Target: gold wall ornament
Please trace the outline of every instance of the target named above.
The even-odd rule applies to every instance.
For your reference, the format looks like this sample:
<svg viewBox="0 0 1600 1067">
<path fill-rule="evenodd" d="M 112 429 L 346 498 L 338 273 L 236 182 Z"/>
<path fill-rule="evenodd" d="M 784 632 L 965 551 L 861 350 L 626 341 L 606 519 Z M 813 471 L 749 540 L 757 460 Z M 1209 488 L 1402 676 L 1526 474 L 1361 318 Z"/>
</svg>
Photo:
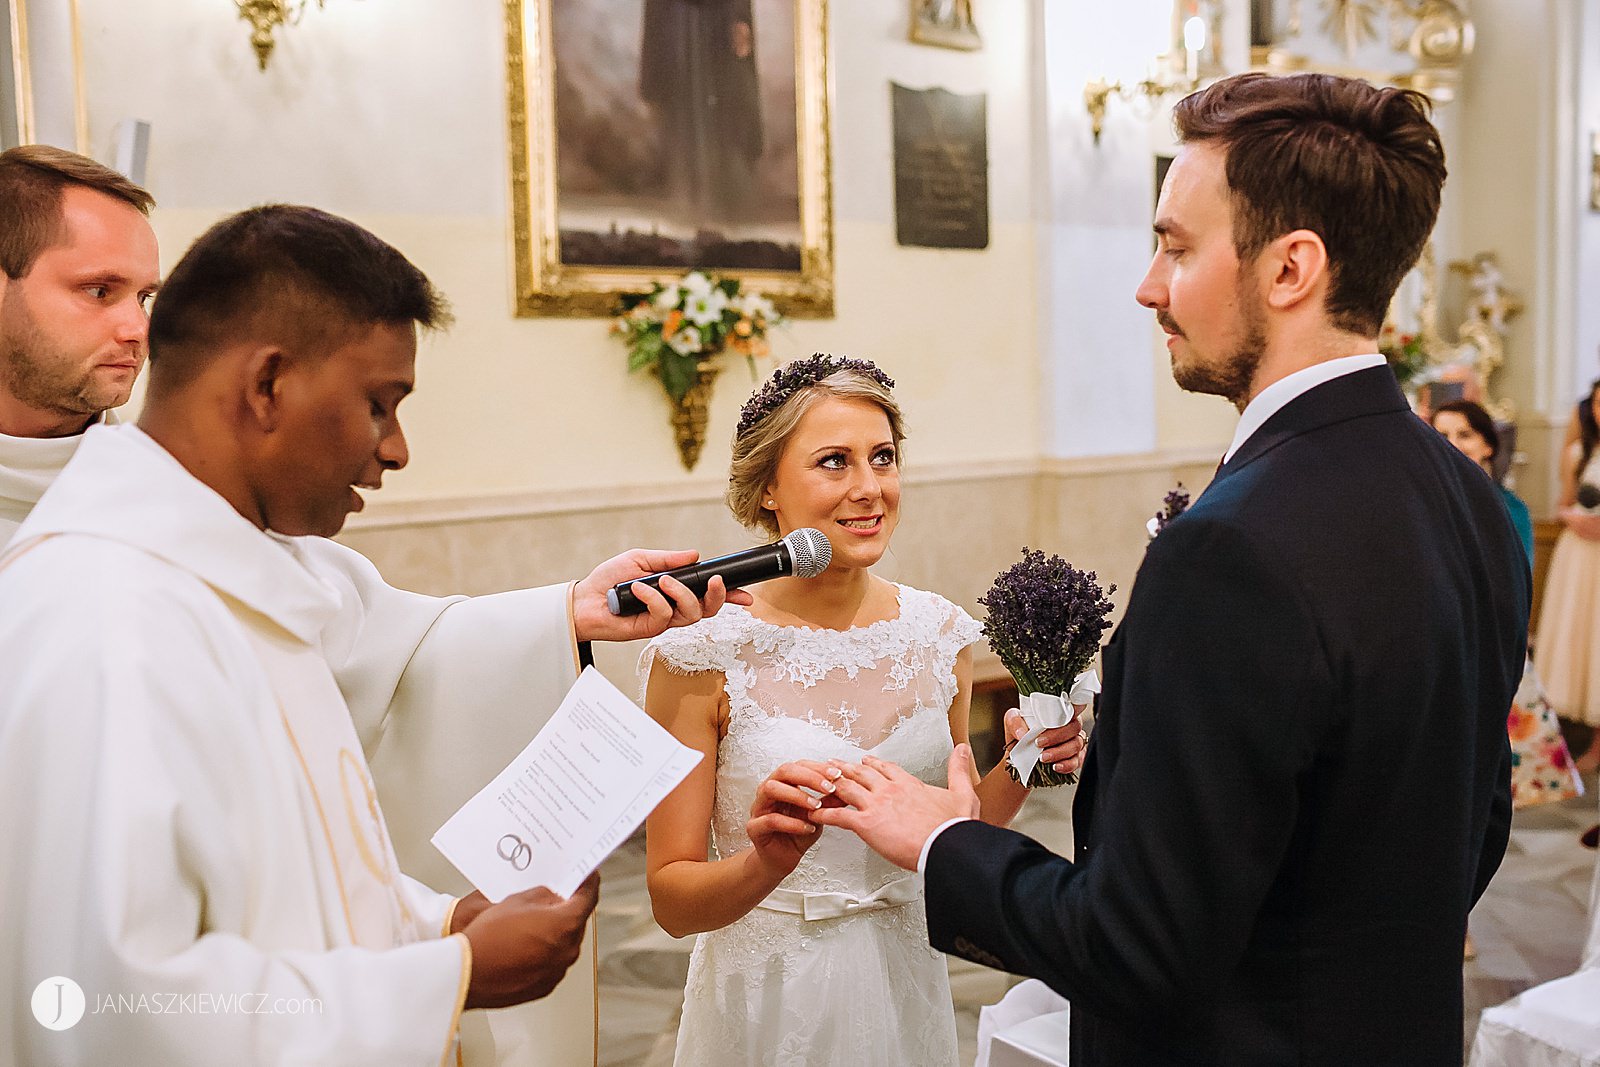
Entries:
<svg viewBox="0 0 1600 1067">
<path fill-rule="evenodd" d="M 625 205 L 632 215 L 606 233 L 601 226 L 580 233 L 563 227 L 564 196 L 558 123 L 557 56 L 562 40 L 553 9 L 558 7 L 564 20 L 598 17 L 590 4 L 554 4 L 552 0 L 504 0 L 505 13 L 515 306 L 517 316 L 606 317 L 623 295 L 679 278 L 688 269 L 701 269 L 743 280 L 770 297 L 786 317 L 827 318 L 834 314 L 834 271 L 831 136 L 831 77 L 828 66 L 829 0 L 781 0 L 793 8 L 794 63 L 772 64 L 760 71 L 760 78 L 794 76 L 796 109 L 791 128 L 794 132 L 798 189 L 796 217 L 782 220 L 796 229 L 794 268 L 772 269 L 704 262 L 653 262 L 649 265 L 609 265 L 605 260 L 570 253 L 581 241 L 603 250 L 636 237 L 645 245 L 668 241 L 699 247 L 700 231 L 680 240 L 668 234 L 668 221 L 650 215 L 645 199 L 652 186 Z M 614 61 L 602 74 L 642 95 L 640 70 L 618 69 Z M 613 29 L 618 39 L 652 39 L 641 26 Z M 641 98 L 634 117 L 649 121 L 652 112 Z M 763 34 L 759 20 L 752 31 L 758 51 Z M 614 148 L 634 150 L 625 132 Z M 650 19 L 653 2 L 644 3 L 642 21 Z M 627 131 L 627 123 L 618 121 L 611 129 Z M 746 47 L 752 29 L 744 27 Z"/>
<path fill-rule="evenodd" d="M 1325 33 L 1341 41 L 1347 54 L 1352 53 L 1363 44 L 1377 39 L 1376 18 L 1381 0 L 1326 0 L 1327 14 L 1323 28 Z"/>
<path fill-rule="evenodd" d="M 675 399 L 669 394 L 667 399 L 672 408 L 671 422 L 681 461 L 685 470 L 693 470 L 706 442 L 709 417 L 709 404 L 714 382 L 721 369 L 716 359 L 706 359 L 697 364 L 695 381 L 681 399 Z"/>
<path fill-rule="evenodd" d="M 249 23 L 251 27 L 251 44 L 256 54 L 260 71 L 265 71 L 276 44 L 275 32 L 279 27 L 298 24 L 311 0 L 235 0 L 240 19 Z M 326 0 L 313 0 L 320 9 Z"/>
<path fill-rule="evenodd" d="M 1153 104 L 1166 95 L 1192 92 L 1200 86 L 1198 80 L 1165 81 L 1149 77 L 1127 85 L 1098 78 L 1086 83 L 1084 90 L 1084 103 L 1091 122 L 1091 131 L 1094 142 L 1098 144 L 1102 135 L 1109 101 L 1114 96 L 1130 102 L 1144 100 Z"/>
<path fill-rule="evenodd" d="M 1459 88 L 1463 69 L 1475 46 L 1475 27 L 1455 3 L 1429 2 L 1415 5 L 1417 24 L 1406 43 L 1406 49 L 1418 65 L 1401 83 L 1443 103 L 1451 101 Z"/>
<path fill-rule="evenodd" d="M 1090 80 L 1084 87 L 1084 104 L 1090 118 L 1093 141 L 1098 144 L 1102 134 L 1109 101 L 1112 97 L 1153 106 L 1166 96 L 1190 94 L 1207 81 L 1225 73 L 1220 62 L 1220 43 L 1223 6 L 1210 0 L 1175 0 L 1173 7 L 1173 41 L 1168 53 L 1155 57 L 1154 72 L 1135 82 L 1109 81 L 1103 77 Z"/>
<path fill-rule="evenodd" d="M 1449 270 L 1465 279 L 1471 293 L 1451 340 L 1440 325 L 1439 274 L 1431 238 L 1394 298 L 1384 329 L 1385 335 L 1416 333 L 1427 361 L 1419 384 L 1436 381 L 1465 382 L 1465 398 L 1479 401 L 1495 418 L 1510 422 L 1515 416 L 1514 404 L 1509 398 L 1493 399 L 1490 380 L 1505 365 L 1505 335 L 1509 321 L 1523 310 L 1522 301 L 1506 287 L 1494 252 L 1480 252 L 1470 260 L 1451 262 Z"/>
<path fill-rule="evenodd" d="M 88 153 L 88 120 L 85 93 L 81 19 L 78 0 L 0 0 L 0 71 L 5 83 L 0 89 L 0 150 L 22 144 L 48 144 Z"/>
<path fill-rule="evenodd" d="M 31 83 L 28 55 L 26 8 L 23 0 L 6 0 L 3 9 L 4 23 L 0 27 L 0 72 L 4 77 L 4 84 L 0 86 L 0 104 L 4 109 L 0 116 L 0 151 L 32 142 L 33 121 Z"/>
<path fill-rule="evenodd" d="M 975 22 L 972 0 L 911 0 L 911 15 L 909 39 L 916 43 L 969 51 L 982 49 L 982 39 Z"/>
<path fill-rule="evenodd" d="M 1302 38 L 1301 0 L 1291 0 L 1285 33 L 1271 44 L 1252 46 L 1252 65 L 1274 73 L 1291 73 L 1319 69 L 1380 84 L 1387 83 L 1421 92 L 1440 105 L 1452 101 L 1459 89 L 1463 70 L 1475 47 L 1475 27 L 1461 5 L 1453 0 L 1322 0 L 1322 34 L 1337 42 L 1347 57 L 1362 47 L 1379 40 L 1376 17 L 1382 13 L 1387 23 L 1387 50 L 1410 60 L 1410 69 L 1398 67 L 1381 70 L 1326 66 L 1310 58 L 1294 44 Z"/>
<path fill-rule="evenodd" d="M 1600 212 L 1600 132 L 1593 132 L 1591 136 L 1591 145 L 1589 206 L 1590 210 Z"/>
</svg>

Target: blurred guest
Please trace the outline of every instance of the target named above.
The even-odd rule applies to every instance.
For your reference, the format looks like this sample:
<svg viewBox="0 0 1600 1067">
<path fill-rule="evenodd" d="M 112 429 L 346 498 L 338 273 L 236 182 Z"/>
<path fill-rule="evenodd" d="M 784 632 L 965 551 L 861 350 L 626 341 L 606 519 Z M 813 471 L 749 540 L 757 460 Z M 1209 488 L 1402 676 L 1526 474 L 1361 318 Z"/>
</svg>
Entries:
<svg viewBox="0 0 1600 1067">
<path fill-rule="evenodd" d="M 1537 632 L 1539 666 L 1552 702 L 1562 716 L 1600 728 L 1600 455 L 1596 455 L 1600 437 L 1596 414 L 1600 412 L 1600 380 L 1595 381 L 1577 408 L 1578 435 L 1563 452 L 1558 516 L 1564 527 L 1552 555 Z M 1600 729 L 1596 729 L 1586 752 L 1578 760 L 1579 769 L 1585 772 L 1600 768 Z"/>
<path fill-rule="evenodd" d="M 1582 786 L 1545 690 L 1530 660 L 1525 663 L 1523 677 L 1506 722 L 1512 750 L 1512 787 L 1514 807 L 1521 808 L 1582 795 Z M 1499 432 L 1490 414 L 1480 404 L 1463 400 L 1443 404 L 1430 419 L 1435 430 L 1492 476 L 1501 446 Z M 1532 552 L 1532 523 L 1527 505 L 1503 485 L 1499 488 L 1531 566 Z"/>
<path fill-rule="evenodd" d="M 1440 405 L 1430 419 L 1431 425 L 1462 453 L 1475 462 L 1492 478 L 1496 460 L 1501 449 L 1500 436 L 1492 417 L 1480 404 L 1469 400 L 1457 400 Z M 1533 555 L 1533 536 L 1531 516 L 1527 505 L 1513 492 L 1496 481 L 1531 566 Z"/>
</svg>

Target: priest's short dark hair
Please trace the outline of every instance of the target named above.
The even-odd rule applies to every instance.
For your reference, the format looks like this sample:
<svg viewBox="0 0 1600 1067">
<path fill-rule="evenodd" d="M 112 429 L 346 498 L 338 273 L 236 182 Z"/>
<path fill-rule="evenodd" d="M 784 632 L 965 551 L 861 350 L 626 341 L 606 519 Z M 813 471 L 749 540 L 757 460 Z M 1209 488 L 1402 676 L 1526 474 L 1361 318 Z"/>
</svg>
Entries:
<svg viewBox="0 0 1600 1067">
<path fill-rule="evenodd" d="M 333 350 L 352 334 L 376 326 L 414 324 L 426 329 L 444 328 L 452 321 L 447 302 L 425 274 L 398 250 L 354 222 L 312 207 L 280 204 L 252 208 L 217 222 L 192 245 L 164 282 L 151 314 L 149 338 L 152 388 L 179 385 L 208 362 L 208 355 L 241 342 L 275 343 L 295 358 L 315 358 Z"/>
</svg>

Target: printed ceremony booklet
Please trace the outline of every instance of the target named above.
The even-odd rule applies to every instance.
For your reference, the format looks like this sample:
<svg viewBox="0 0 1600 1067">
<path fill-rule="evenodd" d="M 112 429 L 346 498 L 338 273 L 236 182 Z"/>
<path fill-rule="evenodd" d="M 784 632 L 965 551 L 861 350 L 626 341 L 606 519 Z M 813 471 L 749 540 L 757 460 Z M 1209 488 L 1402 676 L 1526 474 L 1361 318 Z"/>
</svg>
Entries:
<svg viewBox="0 0 1600 1067">
<path fill-rule="evenodd" d="M 640 826 L 650 811 L 700 762 L 702 754 L 681 744 L 598 672 L 592 666 L 585 669 L 548 722 L 512 763 L 452 816 L 431 839 L 446 858 L 492 902 L 542 884 L 563 897 L 570 896 L 588 874 Z"/>
</svg>

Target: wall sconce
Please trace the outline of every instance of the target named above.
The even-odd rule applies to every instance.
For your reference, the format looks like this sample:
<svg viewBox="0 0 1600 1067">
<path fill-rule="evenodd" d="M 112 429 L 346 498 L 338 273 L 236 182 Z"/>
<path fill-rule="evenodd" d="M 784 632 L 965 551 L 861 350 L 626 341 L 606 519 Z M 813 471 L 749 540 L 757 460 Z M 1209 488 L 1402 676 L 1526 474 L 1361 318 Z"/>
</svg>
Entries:
<svg viewBox="0 0 1600 1067">
<path fill-rule="evenodd" d="M 1196 15 L 1185 21 L 1183 27 L 1183 77 L 1168 79 L 1154 74 L 1125 87 L 1121 82 L 1109 82 L 1102 78 L 1092 80 L 1086 84 L 1084 91 L 1085 105 L 1091 120 L 1091 129 L 1096 145 L 1100 141 L 1109 99 L 1114 95 L 1129 101 L 1143 100 L 1153 103 L 1170 94 L 1192 92 L 1200 86 L 1199 57 L 1206 49 L 1208 29 L 1204 19 Z M 1162 66 L 1174 67 L 1173 57 L 1163 57 Z"/>
<path fill-rule="evenodd" d="M 257 55 L 259 69 L 265 71 L 275 46 L 274 31 L 281 26 L 297 24 L 311 0 L 235 0 L 240 19 L 249 22 L 252 28 L 251 43 Z M 314 0 L 320 9 L 324 4 L 324 0 Z"/>
</svg>

